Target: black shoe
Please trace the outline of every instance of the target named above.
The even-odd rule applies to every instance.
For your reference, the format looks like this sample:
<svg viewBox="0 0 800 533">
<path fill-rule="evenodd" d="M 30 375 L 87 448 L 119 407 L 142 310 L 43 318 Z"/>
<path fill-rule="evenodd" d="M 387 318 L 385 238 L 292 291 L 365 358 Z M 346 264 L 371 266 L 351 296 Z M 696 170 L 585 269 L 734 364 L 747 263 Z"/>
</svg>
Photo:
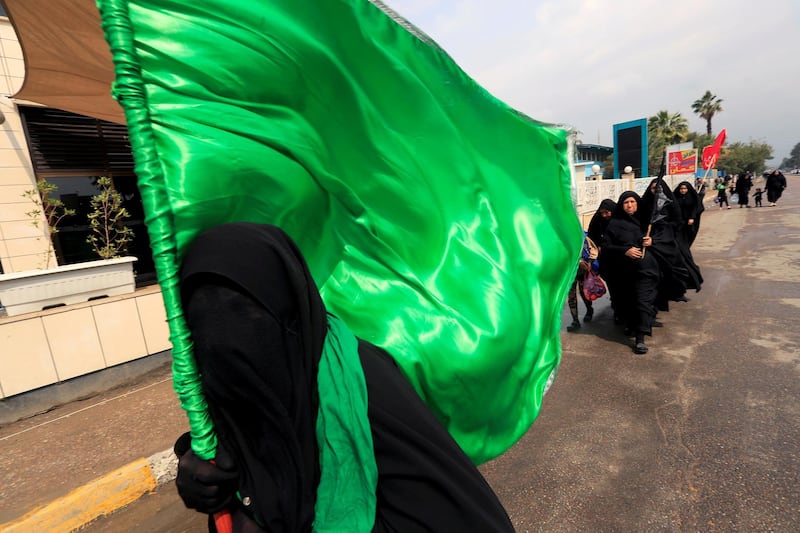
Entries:
<svg viewBox="0 0 800 533">
<path fill-rule="evenodd" d="M 657 320 L 652 323 L 652 327 L 663 327 L 663 323 Z"/>
<path fill-rule="evenodd" d="M 690 300 L 689 298 L 684 295 L 681 296 L 674 299 L 676 300 L 673 301 L 680 302 L 689 302 Z"/>
<path fill-rule="evenodd" d="M 567 330 L 568 332 L 572 332 L 577 330 L 581 328 L 581 324 L 578 320 L 574 320 L 571 324 L 567 326 Z"/>
<path fill-rule="evenodd" d="M 588 309 L 586 313 L 583 318 L 584 320 L 584 322 L 591 322 L 593 317 L 593 309 Z"/>
</svg>

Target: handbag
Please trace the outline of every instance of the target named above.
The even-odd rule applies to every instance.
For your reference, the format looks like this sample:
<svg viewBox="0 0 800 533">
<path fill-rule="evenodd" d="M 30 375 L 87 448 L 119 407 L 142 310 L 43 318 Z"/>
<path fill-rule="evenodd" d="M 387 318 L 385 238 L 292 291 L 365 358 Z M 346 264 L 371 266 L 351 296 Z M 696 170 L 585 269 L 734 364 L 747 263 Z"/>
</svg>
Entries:
<svg viewBox="0 0 800 533">
<path fill-rule="evenodd" d="M 607 290 L 605 283 L 600 275 L 589 269 L 585 276 L 583 284 L 583 294 L 586 299 L 590 301 L 596 300 L 604 295 Z"/>
<path fill-rule="evenodd" d="M 599 248 L 592 240 L 588 235 L 585 235 L 584 242 L 582 250 L 582 259 L 591 262 L 597 259 L 599 254 Z"/>
</svg>

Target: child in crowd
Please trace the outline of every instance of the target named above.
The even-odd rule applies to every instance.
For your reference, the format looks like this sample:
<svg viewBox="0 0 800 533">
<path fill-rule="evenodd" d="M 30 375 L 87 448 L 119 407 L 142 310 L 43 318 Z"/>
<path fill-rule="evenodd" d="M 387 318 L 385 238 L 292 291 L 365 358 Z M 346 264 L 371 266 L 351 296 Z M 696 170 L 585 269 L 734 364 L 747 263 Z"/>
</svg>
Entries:
<svg viewBox="0 0 800 533">
<path fill-rule="evenodd" d="M 756 188 L 755 192 L 753 195 L 756 207 L 761 207 L 762 205 L 762 197 L 763 193 L 761 189 L 762 188 Z"/>
<path fill-rule="evenodd" d="M 593 317 L 593 307 L 592 300 L 588 298 L 584 289 L 584 283 L 590 271 L 596 275 L 599 269 L 599 264 L 597 260 L 599 250 L 592 240 L 587 235 L 585 238 L 576 278 L 573 282 L 568 295 L 568 305 L 572 319 L 572 323 L 566 327 L 569 332 L 573 332 L 581 327 L 578 309 L 578 296 L 579 294 L 586 307 L 586 313 L 584 316 L 584 322 L 590 322 Z"/>
<path fill-rule="evenodd" d="M 721 182 L 716 185 L 718 200 L 719 209 L 723 209 L 723 204 L 727 205 L 727 209 L 731 208 L 728 202 L 727 188 L 724 182 Z"/>
</svg>

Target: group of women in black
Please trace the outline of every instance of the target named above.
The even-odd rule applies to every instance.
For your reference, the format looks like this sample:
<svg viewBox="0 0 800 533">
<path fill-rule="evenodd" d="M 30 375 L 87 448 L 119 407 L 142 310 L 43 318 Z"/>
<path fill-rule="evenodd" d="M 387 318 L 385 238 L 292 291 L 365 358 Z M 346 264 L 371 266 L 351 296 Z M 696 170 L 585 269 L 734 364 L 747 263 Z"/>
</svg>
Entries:
<svg viewBox="0 0 800 533">
<path fill-rule="evenodd" d="M 681 182 L 672 192 L 662 179 L 654 179 L 641 197 L 634 191 L 625 191 L 613 207 L 609 218 L 606 212 L 613 202 L 605 199 L 590 223 L 591 238 L 600 244 L 599 262 L 601 275 L 607 284 L 616 323 L 623 325 L 626 336 L 634 336 L 633 351 L 637 354 L 647 353 L 646 336 L 652 335 L 652 328 L 663 325 L 657 320 L 657 313 L 668 311 L 670 302 L 688 301 L 686 292 L 693 289 L 699 292 L 703 280 L 700 270 L 694 261 L 690 249 L 698 232 L 703 205 L 693 186 L 688 182 Z"/>
</svg>

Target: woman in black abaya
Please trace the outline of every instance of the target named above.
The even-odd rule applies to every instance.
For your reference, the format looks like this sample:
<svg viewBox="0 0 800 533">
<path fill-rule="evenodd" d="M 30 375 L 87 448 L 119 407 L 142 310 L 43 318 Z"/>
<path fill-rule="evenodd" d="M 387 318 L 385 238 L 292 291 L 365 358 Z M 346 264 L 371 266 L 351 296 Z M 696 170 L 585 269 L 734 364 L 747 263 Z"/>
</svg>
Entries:
<svg viewBox="0 0 800 533">
<path fill-rule="evenodd" d="M 694 262 L 687 244 L 677 237 L 682 221 L 680 208 L 672 192 L 661 179 L 653 179 L 641 199 L 642 227 L 652 238 L 651 250 L 658 260 L 662 276 L 657 307 L 667 312 L 669 301 L 689 301 L 685 294 L 688 289 L 699 290 L 703 281 L 699 268 Z M 656 205 L 656 192 L 657 188 L 660 202 Z"/>
<path fill-rule="evenodd" d="M 602 200 L 595 213 L 590 220 L 587 230 L 587 234 L 597 246 L 600 246 L 605 231 L 610 221 L 611 216 L 616 208 L 616 203 L 609 198 Z"/>
<path fill-rule="evenodd" d="M 678 237 L 683 239 L 688 247 L 691 247 L 699 231 L 700 219 L 704 208 L 698 194 L 688 181 L 683 181 L 674 189 L 673 194 L 680 209 L 681 215 L 681 225 L 679 228 Z"/>
<path fill-rule="evenodd" d="M 775 206 L 777 201 L 779 200 L 787 184 L 785 176 L 778 170 L 774 170 L 774 171 L 766 175 L 765 187 L 767 192 L 767 200 L 770 206 Z"/>
<path fill-rule="evenodd" d="M 633 351 L 638 354 L 647 353 L 648 348 L 644 341 L 645 335 L 651 335 L 656 313 L 656 299 L 660 277 L 659 265 L 655 257 L 650 253 L 652 238 L 645 235 L 639 217 L 640 198 L 635 192 L 626 191 L 620 197 L 604 235 L 602 247 L 604 261 L 603 270 L 610 273 L 617 282 L 609 285 L 615 305 L 615 311 L 625 326 L 627 334 L 635 335 Z"/>
<path fill-rule="evenodd" d="M 598 257 L 599 273 L 605 282 L 607 287 L 612 310 L 614 310 L 613 292 L 610 287 L 617 281 L 614 277 L 614 272 L 604 270 L 603 265 L 603 253 L 602 244 L 605 232 L 609 224 L 612 215 L 616 207 L 616 203 L 610 199 L 603 199 L 595 212 L 590 221 L 587 230 L 587 236 L 591 239 L 594 244 L 600 248 Z M 617 314 L 614 312 L 615 323 L 619 321 Z"/>
<path fill-rule="evenodd" d="M 735 184 L 739 207 L 749 207 L 749 192 L 752 186 L 752 180 L 751 176 L 747 171 L 738 177 Z"/>
<path fill-rule="evenodd" d="M 234 531 L 310 532 L 314 523 L 319 484 L 326 465 L 318 435 L 317 420 L 326 401 L 340 402 L 344 411 L 356 411 L 347 400 L 348 391 L 366 386 L 367 400 L 362 419 L 370 431 L 360 433 L 345 422 L 346 440 L 366 445 L 377 468 L 377 486 L 364 492 L 362 502 L 375 501 L 372 531 L 433 532 L 470 531 L 514 531 L 509 518 L 486 481 L 411 387 L 388 352 L 360 339 L 352 343 L 355 364 L 363 373 L 348 374 L 335 395 L 321 387 L 321 360 L 329 342 L 347 346 L 334 316 L 328 315 L 301 253 L 288 236 L 278 227 L 247 223 L 238 223 L 215 227 L 197 237 L 186 255 L 181 269 L 181 294 L 203 387 L 219 442 L 216 464 L 201 460 L 190 450 L 188 434 L 175 443 L 180 459 L 176 484 L 186 506 L 210 514 L 226 508 L 233 518 Z M 336 475 L 357 476 L 365 456 L 355 454 L 349 469 L 327 468 Z M 347 445 L 340 448 L 323 432 L 324 445 L 347 457 Z"/>
</svg>

